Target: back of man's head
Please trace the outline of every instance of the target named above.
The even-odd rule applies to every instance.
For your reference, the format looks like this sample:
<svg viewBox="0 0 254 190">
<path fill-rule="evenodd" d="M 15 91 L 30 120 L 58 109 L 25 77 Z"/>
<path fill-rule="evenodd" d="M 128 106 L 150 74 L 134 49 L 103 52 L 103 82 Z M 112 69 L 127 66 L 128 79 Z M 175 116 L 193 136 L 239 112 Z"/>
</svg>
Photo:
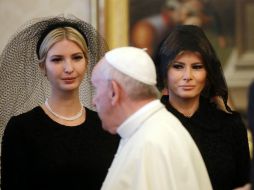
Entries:
<svg viewBox="0 0 254 190">
<path fill-rule="evenodd" d="M 155 66 L 151 58 L 145 50 L 133 47 L 120 47 L 122 48 L 117 48 L 110 51 L 105 54 L 105 60 L 108 65 L 108 71 L 104 74 L 108 75 L 108 79 L 112 79 L 118 82 L 126 92 L 130 99 L 135 100 L 145 99 L 150 98 L 158 98 L 159 93 L 156 87 L 156 73 Z"/>
</svg>

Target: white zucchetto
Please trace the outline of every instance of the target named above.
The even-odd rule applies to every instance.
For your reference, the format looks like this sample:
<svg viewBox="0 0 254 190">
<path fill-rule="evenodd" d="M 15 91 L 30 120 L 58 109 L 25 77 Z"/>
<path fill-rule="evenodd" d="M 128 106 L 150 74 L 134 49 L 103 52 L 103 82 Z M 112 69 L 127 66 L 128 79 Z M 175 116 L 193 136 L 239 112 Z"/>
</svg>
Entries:
<svg viewBox="0 0 254 190">
<path fill-rule="evenodd" d="M 105 58 L 109 64 L 113 66 L 114 68 L 127 75 L 143 83 L 150 85 L 155 85 L 156 83 L 156 73 L 155 66 L 153 61 L 146 51 L 143 49 L 132 47 L 119 47 L 121 48 L 116 48 L 110 51 L 105 54 Z"/>
</svg>

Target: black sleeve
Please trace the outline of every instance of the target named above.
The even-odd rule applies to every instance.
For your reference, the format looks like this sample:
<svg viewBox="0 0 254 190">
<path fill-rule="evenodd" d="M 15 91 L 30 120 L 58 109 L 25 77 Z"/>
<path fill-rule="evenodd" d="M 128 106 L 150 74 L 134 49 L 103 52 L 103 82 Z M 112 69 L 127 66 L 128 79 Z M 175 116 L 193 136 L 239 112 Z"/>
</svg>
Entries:
<svg viewBox="0 0 254 190">
<path fill-rule="evenodd" d="M 233 133 L 235 141 L 234 148 L 235 146 L 235 154 L 237 169 L 237 175 L 235 180 L 234 178 L 235 186 L 235 187 L 239 187 L 242 186 L 250 181 L 250 155 L 248 143 L 247 130 L 243 122 L 239 113 L 234 112 L 232 116 L 231 122 L 234 124 L 233 129 L 234 129 Z"/>
<path fill-rule="evenodd" d="M 24 132 L 22 132 L 22 122 L 19 121 L 16 117 L 12 117 L 8 123 L 6 127 L 3 135 L 2 142 L 1 147 L 2 145 L 1 162 L 1 189 L 4 190 L 8 189 L 9 190 L 23 189 L 24 186 L 25 188 L 27 176 L 26 170 L 27 168 L 27 160 L 26 150 L 24 149 L 26 146 L 24 135 Z"/>
<path fill-rule="evenodd" d="M 248 98 L 248 110 L 247 115 L 248 113 L 248 119 L 249 127 L 251 130 L 253 135 L 254 133 L 254 82 L 250 85 L 249 89 Z"/>
</svg>

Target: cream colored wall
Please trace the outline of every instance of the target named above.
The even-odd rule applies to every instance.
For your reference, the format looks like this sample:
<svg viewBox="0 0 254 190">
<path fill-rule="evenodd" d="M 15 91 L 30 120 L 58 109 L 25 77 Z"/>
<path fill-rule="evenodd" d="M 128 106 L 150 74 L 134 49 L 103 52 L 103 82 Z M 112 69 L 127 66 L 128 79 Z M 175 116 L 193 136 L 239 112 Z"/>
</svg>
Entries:
<svg viewBox="0 0 254 190">
<path fill-rule="evenodd" d="M 58 15 L 63 13 L 66 14 L 72 14 L 88 22 L 91 22 L 91 9 L 92 11 L 91 5 L 97 0 L 0 0 L 0 53 L 10 37 L 17 29 L 20 26 L 30 19 L 37 17 Z"/>
</svg>

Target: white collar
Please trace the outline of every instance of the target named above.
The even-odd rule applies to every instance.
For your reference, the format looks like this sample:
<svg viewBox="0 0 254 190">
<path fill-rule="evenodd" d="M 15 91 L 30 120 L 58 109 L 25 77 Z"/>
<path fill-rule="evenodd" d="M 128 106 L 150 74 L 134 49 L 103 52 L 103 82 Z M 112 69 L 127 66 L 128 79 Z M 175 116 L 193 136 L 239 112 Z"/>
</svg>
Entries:
<svg viewBox="0 0 254 190">
<path fill-rule="evenodd" d="M 157 99 L 150 102 L 141 108 L 130 116 L 117 128 L 117 132 L 123 139 L 128 138 L 134 133 L 138 130 L 142 123 L 155 112 L 164 107 L 164 105 L 160 103 L 160 100 L 157 100 Z"/>
</svg>

